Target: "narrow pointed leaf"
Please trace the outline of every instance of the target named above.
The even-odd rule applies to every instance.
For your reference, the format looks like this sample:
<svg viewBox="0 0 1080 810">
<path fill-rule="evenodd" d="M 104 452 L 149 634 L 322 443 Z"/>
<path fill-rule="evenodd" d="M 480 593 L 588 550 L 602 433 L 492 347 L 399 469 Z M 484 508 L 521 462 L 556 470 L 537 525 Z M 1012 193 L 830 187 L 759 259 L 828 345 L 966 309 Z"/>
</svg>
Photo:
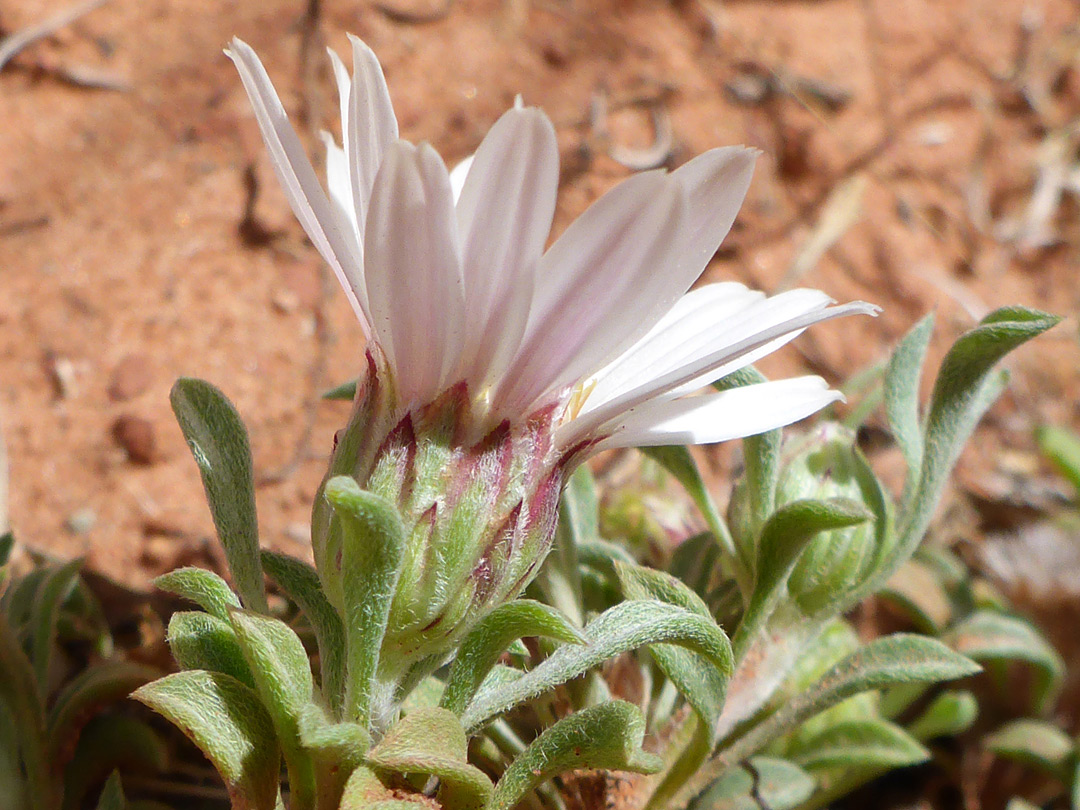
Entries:
<svg viewBox="0 0 1080 810">
<path fill-rule="evenodd" d="M 1066 780 L 1076 752 L 1075 743 L 1065 732 L 1051 723 L 1030 719 L 1021 719 L 1009 723 L 984 739 L 985 748 L 1001 757 L 1035 766 L 1056 777 Z"/>
<path fill-rule="evenodd" d="M 368 763 L 402 773 L 419 773 L 437 776 L 440 780 L 440 805 L 448 810 L 482 810 L 487 807 L 494 787 L 484 773 L 467 762 L 467 740 L 460 720 L 450 711 L 441 708 L 419 709 L 403 717 L 389 730 L 381 742 L 367 754 Z"/>
<path fill-rule="evenodd" d="M 454 661 L 440 705 L 456 714 L 461 714 L 488 673 L 511 642 L 526 637 L 543 637 L 573 644 L 581 644 L 584 640 L 580 632 L 564 616 L 554 609 L 535 601 L 519 599 L 499 606 L 482 619 L 463 641 Z"/>
<path fill-rule="evenodd" d="M 237 411 L 221 391 L 206 381 L 182 377 L 174 384 L 170 396 L 172 407 L 200 471 L 213 519 L 225 552 L 231 574 L 244 605 L 264 613 L 268 611 L 259 558 L 258 535 L 251 454 L 247 432 Z"/>
<path fill-rule="evenodd" d="M 229 621 L 229 608 L 240 608 L 240 601 L 225 581 L 215 573 L 202 569 L 187 567 L 178 569 L 156 578 L 153 583 L 155 587 L 189 600 L 200 606 L 206 612 L 224 621 Z"/>
<path fill-rule="evenodd" d="M 1052 425 L 1044 425 L 1037 428 L 1035 436 L 1040 450 L 1059 472 L 1072 486 L 1077 495 L 1080 495 L 1080 437 L 1070 430 Z"/>
<path fill-rule="evenodd" d="M 509 683 L 484 684 L 462 717 L 467 731 L 473 733 L 489 720 L 522 702 L 533 698 L 582 674 L 606 660 L 624 652 L 646 645 L 668 643 L 689 649 L 705 658 L 726 677 L 730 677 L 734 664 L 730 643 L 715 622 L 676 606 L 649 600 L 625 602 L 608 609 L 583 629 L 586 644 L 561 647 L 534 669 Z"/>
<path fill-rule="evenodd" d="M 534 788 L 554 776 L 567 771 L 585 768 L 630 771 L 641 773 L 655 773 L 663 766 L 660 758 L 641 749 L 645 728 L 645 719 L 634 705 L 619 700 L 615 700 L 583 710 L 561 720 L 543 732 L 510 766 L 499 780 L 487 810 L 511 810 Z"/>
<path fill-rule="evenodd" d="M 107 780 L 99 799 L 97 806 L 97 810 L 126 810 L 127 802 L 121 784 L 119 772 L 114 771 Z"/>
<path fill-rule="evenodd" d="M 889 426 L 905 460 L 907 471 L 905 491 L 911 493 L 921 468 L 923 452 L 922 426 L 919 411 L 919 385 L 926 353 L 933 330 L 935 316 L 931 314 L 922 319 L 908 332 L 895 349 L 886 367 L 884 380 L 885 409 Z"/>
<path fill-rule="evenodd" d="M 107 773 L 119 769 L 126 773 L 160 774 L 165 771 L 169 757 L 168 748 L 156 730 L 143 720 L 125 714 L 108 714 L 94 717 L 82 731 L 77 740 L 70 741 L 75 748 L 73 756 L 62 768 L 64 810 L 85 807 L 87 795 L 99 786 Z"/>
<path fill-rule="evenodd" d="M 708 762 L 690 782 L 681 796 L 692 797 L 700 792 L 727 769 L 753 755 L 767 744 L 821 712 L 859 693 L 906 683 L 931 683 L 956 679 L 975 674 L 981 670 L 977 664 L 935 640 L 911 634 L 894 634 L 868 643 L 833 666 L 810 688 L 795 696 L 716 757 Z"/>
<path fill-rule="evenodd" d="M 821 733 L 805 741 L 798 750 L 790 753 L 794 761 L 803 768 L 811 771 L 835 768 L 899 768 L 919 763 L 929 758 L 929 752 L 919 743 L 900 727 L 882 719 L 845 720 L 830 726 Z"/>
<path fill-rule="evenodd" d="M 228 675 L 199 671 L 189 671 L 171 675 L 138 689 L 132 696 L 166 717 L 194 742 L 214 765 L 226 784 L 233 806 L 255 810 L 274 810 L 278 792 L 278 774 L 280 758 L 272 722 L 253 690 Z"/>
<path fill-rule="evenodd" d="M 972 693 L 967 691 L 946 691 L 937 696 L 918 718 L 908 725 L 907 731 L 915 738 L 924 742 L 935 738 L 960 734 L 968 730 L 974 723 L 978 716 L 978 701 Z"/>
<path fill-rule="evenodd" d="M 1033 666 L 1037 675 L 1032 694 L 1035 711 L 1042 712 L 1051 704 L 1061 689 L 1065 673 L 1065 665 L 1060 655 L 1032 626 L 1023 620 L 986 610 L 980 610 L 949 629 L 942 637 L 943 641 L 965 656 L 977 661 L 1023 661 Z"/>
<path fill-rule="evenodd" d="M 331 400 L 335 400 L 352 401 L 355 397 L 357 386 L 357 380 L 350 380 L 326 391 L 321 395 L 322 399 Z"/>
<path fill-rule="evenodd" d="M 343 539 L 340 557 L 340 574 L 343 587 L 347 657 L 347 678 L 344 717 L 366 726 L 369 716 L 380 648 L 385 634 L 391 604 L 404 555 L 405 531 L 400 517 L 394 506 L 382 498 L 361 489 L 353 479 L 340 476 L 330 480 L 323 490 L 341 523 Z"/>
<path fill-rule="evenodd" d="M 207 613 L 195 612 L 180 612 L 173 614 L 169 624 L 167 638 L 173 657 L 181 668 L 188 670 L 204 670 L 224 673 L 254 689 L 255 682 L 235 633 L 230 624 Z"/>
<path fill-rule="evenodd" d="M 46 693 L 53 652 L 56 645 L 56 630 L 61 608 L 64 602 L 76 586 L 82 561 L 76 559 L 48 571 L 35 589 L 30 618 L 30 650 L 36 678 L 42 693 Z"/>
<path fill-rule="evenodd" d="M 773 512 L 780 469 L 780 456 L 782 440 L 782 431 L 777 429 L 743 439 L 745 471 L 751 502 L 752 516 L 756 526 L 761 526 Z M 767 378 L 752 366 L 746 366 L 713 383 L 713 387 L 720 391 L 767 382 Z"/>
<path fill-rule="evenodd" d="M 263 551 L 261 557 L 263 567 L 270 578 L 304 614 L 314 630 L 319 650 L 322 693 L 336 716 L 340 718 L 344 696 L 345 672 L 345 631 L 341 618 L 323 592 L 317 572 L 309 565 L 289 556 L 270 551 Z"/>
<path fill-rule="evenodd" d="M 855 501 L 837 498 L 823 501 L 811 500 L 798 500 L 785 505 L 774 513 L 763 527 L 759 541 L 754 585 L 749 603 L 736 633 L 734 642 L 736 649 L 741 656 L 765 626 L 766 622 L 783 595 L 786 583 L 806 546 L 821 532 L 854 526 L 864 522 L 872 517 L 863 505 Z"/>
<path fill-rule="evenodd" d="M 155 668 L 129 661 L 118 660 L 102 662 L 85 670 L 67 684 L 58 694 L 49 713 L 47 733 L 49 758 L 51 762 L 59 764 L 67 760 L 83 726 L 99 708 L 124 700 L 137 688 L 155 679 L 161 674 Z"/>
<path fill-rule="evenodd" d="M 935 510 L 945 483 L 962 447 L 982 415 L 998 396 L 1003 386 L 1002 377 L 990 374 L 996 363 L 1013 349 L 1051 328 L 1061 320 L 1057 316 L 1022 307 L 1007 307 L 992 312 L 975 328 L 958 339 L 944 359 L 933 389 L 924 434 L 924 451 L 921 470 L 900 529 L 901 540 L 894 555 L 897 565 L 909 557 L 923 536 Z"/>
<path fill-rule="evenodd" d="M 22 760 L 21 765 L 30 792 L 39 802 L 48 802 L 53 792 L 46 755 L 44 699 L 35 677 L 34 670 L 4 612 L 0 610 L 0 720 L 5 705 L 21 747 Z"/>
<path fill-rule="evenodd" d="M 315 775 L 310 757 L 300 742 L 299 726 L 301 714 L 312 699 L 314 685 L 307 654 L 299 638 L 286 624 L 274 618 L 240 610 L 234 608 L 230 613 L 230 621 L 254 679 L 256 693 L 271 717 L 288 771 L 291 796 L 297 807 L 309 807 L 314 803 Z"/>
</svg>

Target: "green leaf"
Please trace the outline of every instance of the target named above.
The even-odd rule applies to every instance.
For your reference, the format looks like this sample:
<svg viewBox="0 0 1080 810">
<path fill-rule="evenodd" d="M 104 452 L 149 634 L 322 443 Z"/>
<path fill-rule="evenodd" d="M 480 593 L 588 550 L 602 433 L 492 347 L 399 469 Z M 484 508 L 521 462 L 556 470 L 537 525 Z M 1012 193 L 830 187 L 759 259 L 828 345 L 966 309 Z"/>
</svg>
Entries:
<svg viewBox="0 0 1080 810">
<path fill-rule="evenodd" d="M 1080 437 L 1070 430 L 1052 425 L 1042 425 L 1036 429 L 1035 436 L 1039 448 L 1043 454 L 1072 486 L 1076 493 L 1080 494 Z"/>
<path fill-rule="evenodd" d="M 366 754 L 371 745 L 371 739 L 366 729 L 353 723 L 335 722 L 327 718 L 320 706 L 312 703 L 305 706 L 299 719 L 299 733 L 301 745 L 312 760 L 316 776 L 317 795 L 316 808 L 335 808 L 344 807 L 342 799 L 348 778 L 363 762 Z"/>
<path fill-rule="evenodd" d="M 4 566 L 8 563 L 14 547 L 14 534 L 8 530 L 0 534 L 0 566 Z"/>
<path fill-rule="evenodd" d="M 192 740 L 215 766 L 225 783 L 233 806 L 258 810 L 274 810 L 278 792 L 278 774 L 280 758 L 272 721 L 253 690 L 228 675 L 201 671 L 188 671 L 171 675 L 140 688 L 132 696 L 167 718 Z"/>
<path fill-rule="evenodd" d="M 129 661 L 117 660 L 101 662 L 84 670 L 72 680 L 67 683 L 57 696 L 49 713 L 47 728 L 47 748 L 49 760 L 57 767 L 68 761 L 82 727 L 99 709 L 127 698 L 133 690 L 157 678 L 160 674 L 155 668 Z"/>
<path fill-rule="evenodd" d="M 229 608 L 240 608 L 240 601 L 225 581 L 213 572 L 191 567 L 184 567 L 158 577 L 152 583 L 159 589 L 179 596 L 197 604 L 206 612 L 224 621 L 229 621 Z"/>
<path fill-rule="evenodd" d="M 639 448 L 643 453 L 658 463 L 674 477 L 688 493 L 703 516 L 708 527 L 719 543 L 730 543 L 729 533 L 714 500 L 709 492 L 695 460 L 689 449 L 682 445 Z"/>
<path fill-rule="evenodd" d="M 276 619 L 237 609 L 230 611 L 230 621 L 254 679 L 256 692 L 263 706 L 268 710 L 288 769 L 290 792 L 295 808 L 314 807 L 315 776 L 310 757 L 301 744 L 299 730 L 300 716 L 312 699 L 314 687 L 309 661 L 302 643 L 288 625 Z"/>
<path fill-rule="evenodd" d="M 904 612 L 920 632 L 936 636 L 952 619 L 953 608 L 949 595 L 936 571 L 930 566 L 918 559 L 912 559 L 903 564 L 890 578 L 880 593 L 881 597 L 894 604 Z"/>
<path fill-rule="evenodd" d="M 340 400 L 351 401 L 355 399 L 357 384 L 357 380 L 351 380 L 329 389 L 322 394 L 322 399 L 331 400 Z"/>
<path fill-rule="evenodd" d="M 695 796 L 727 769 L 753 755 L 767 744 L 800 725 L 810 718 L 856 694 L 906 683 L 946 681 L 964 677 L 981 671 L 978 665 L 935 640 L 916 635 L 895 634 L 866 644 L 829 669 L 814 685 L 795 696 L 706 764 L 688 784 L 687 793 Z"/>
<path fill-rule="evenodd" d="M 789 753 L 796 763 L 809 771 L 837 768 L 899 768 L 923 762 L 929 758 L 929 752 L 917 741 L 901 728 L 887 721 L 878 719 L 845 720 L 834 724 L 817 735 L 802 742 L 798 749 Z"/>
<path fill-rule="evenodd" d="M 986 610 L 979 610 L 950 628 L 942 637 L 943 641 L 965 656 L 977 661 L 1023 661 L 1033 666 L 1037 676 L 1031 692 L 1035 711 L 1044 712 L 1053 702 L 1061 688 L 1065 674 L 1065 665 L 1059 654 L 1032 626 L 1023 620 Z"/>
<path fill-rule="evenodd" d="M 1063 731 L 1053 724 L 1032 719 L 1021 719 L 1009 723 L 984 739 L 986 749 L 1002 757 L 1036 767 L 1067 782 L 1076 752 L 1074 741 Z"/>
<path fill-rule="evenodd" d="M 707 660 L 689 650 L 675 646 L 658 644 L 650 647 L 650 653 L 659 667 L 696 713 L 698 721 L 692 738 L 677 760 L 667 771 L 649 799 L 649 807 L 661 807 L 689 776 L 698 769 L 712 750 L 713 736 L 725 698 L 728 676 Z M 677 606 L 713 621 L 711 614 L 701 598 L 683 583 L 666 573 L 643 567 L 616 562 L 615 569 L 626 597 L 630 599 L 652 599 Z"/>
<path fill-rule="evenodd" d="M 390 790 L 379 778 L 374 771 L 366 767 L 362 766 L 356 768 L 349 777 L 346 783 L 339 810 L 369 810 L 392 798 L 393 794 Z"/>
<path fill-rule="evenodd" d="M 43 805 L 48 806 L 54 791 L 46 757 L 44 698 L 36 680 L 34 670 L 4 612 L 0 610 L 0 719 L 4 719 L 2 708 L 6 706 L 20 744 L 22 760 L 21 767 L 25 772 L 30 794 Z"/>
<path fill-rule="evenodd" d="M 926 354 L 934 325 L 934 315 L 930 314 L 917 323 L 898 344 L 889 360 L 884 377 L 885 410 L 890 429 L 903 455 L 907 469 L 905 492 L 911 492 L 922 465 L 923 447 L 922 427 L 919 412 L 919 385 Z"/>
<path fill-rule="evenodd" d="M 62 767 L 63 787 L 63 810 L 75 810 L 86 806 L 86 796 L 111 772 L 118 769 L 127 774 L 160 774 L 165 771 L 168 761 L 168 748 L 157 733 L 142 719 L 122 714 L 107 714 L 90 719 L 76 741 L 69 741 L 75 750 L 70 760 Z"/>
<path fill-rule="evenodd" d="M 208 382 L 191 378 L 180 378 L 173 386 L 170 396 L 172 407 L 200 471 L 213 519 L 226 554 L 231 574 L 244 605 L 265 614 L 268 610 L 259 558 L 259 546 L 251 453 L 247 433 L 239 414 L 222 392 Z"/>
<path fill-rule="evenodd" d="M 127 804 L 123 791 L 119 773 L 115 770 L 110 776 L 107 781 L 102 792 L 97 805 L 97 810 L 126 810 Z"/>
<path fill-rule="evenodd" d="M 1001 378 L 990 373 L 994 365 L 1010 351 L 1054 326 L 1061 318 L 1022 307 L 1007 307 L 992 312 L 975 328 L 958 339 L 944 359 L 932 393 L 924 434 L 924 450 L 921 469 L 900 528 L 900 541 L 894 555 L 897 564 L 909 557 L 920 541 L 932 517 L 945 483 L 960 451 L 979 419 L 1000 393 L 1003 384 Z"/>
<path fill-rule="evenodd" d="M 586 644 L 579 646 L 565 646 L 558 649 L 534 669 L 510 682 L 500 682 L 489 686 L 490 678 L 483 684 L 462 718 L 468 732 L 473 733 L 485 723 L 521 702 L 535 697 L 585 672 L 606 660 L 622 653 L 642 646 L 661 643 L 676 644 L 703 656 L 728 679 L 735 668 L 730 642 L 714 621 L 676 606 L 649 600 L 623 602 L 609 609 L 587 625 L 583 632 Z"/>
<path fill-rule="evenodd" d="M 710 729 L 714 728 L 724 701 L 728 675 L 708 660 L 687 649 L 671 645 L 655 644 L 649 650 L 660 668 L 687 700 L 698 715 L 704 727 Z M 676 606 L 714 622 L 705 603 L 684 584 L 669 574 L 640 566 L 616 562 L 615 568 L 627 600 L 653 600 Z"/>
<path fill-rule="evenodd" d="M 560 499 L 557 530 L 551 555 L 541 571 L 536 584 L 550 604 L 564 613 L 579 625 L 584 622 L 582 585 L 579 567 L 579 550 L 582 544 L 596 540 L 599 534 L 598 498 L 592 473 L 586 465 L 581 465 L 571 476 Z"/>
<path fill-rule="evenodd" d="M 945 691 L 936 697 L 917 719 L 908 725 L 908 732 L 916 739 L 924 742 L 939 737 L 956 735 L 967 731 L 974 723 L 977 718 L 979 709 L 977 698 L 969 691 Z"/>
<path fill-rule="evenodd" d="M 667 568 L 670 573 L 690 587 L 701 599 L 707 600 L 713 587 L 713 577 L 720 563 L 720 549 L 711 534 L 702 532 L 681 542 L 674 550 L 671 561 Z"/>
<path fill-rule="evenodd" d="M 369 719 L 380 650 L 404 554 L 405 530 L 396 508 L 386 500 L 364 490 L 351 478 L 339 475 L 327 482 L 323 493 L 341 521 L 343 539 L 339 565 L 345 603 L 345 628 L 347 655 L 347 677 L 344 717 L 366 726 Z"/>
<path fill-rule="evenodd" d="M 742 439 L 746 481 L 749 489 L 751 516 L 755 526 L 762 526 L 774 509 L 777 485 L 779 480 L 782 431 L 778 429 Z M 767 378 L 752 366 L 746 366 L 713 383 L 713 387 L 720 391 L 767 382 Z"/>
<path fill-rule="evenodd" d="M 419 773 L 437 776 L 440 781 L 440 805 L 448 810 L 481 810 L 487 808 L 493 789 L 491 782 L 484 773 L 467 762 L 467 742 L 464 729 L 455 714 L 443 708 L 420 709 L 401 718 L 387 733 L 381 742 L 369 752 L 367 759 L 373 765 L 403 773 Z"/>
<path fill-rule="evenodd" d="M 809 799 L 817 786 L 814 778 L 794 764 L 785 760 L 765 757 L 753 757 L 746 763 L 729 770 L 711 785 L 689 805 L 689 810 L 763 810 L 791 810 Z"/>
<path fill-rule="evenodd" d="M 229 623 L 205 612 L 175 612 L 169 622 L 167 638 L 173 657 L 182 669 L 189 670 L 205 670 L 227 674 L 254 689 L 255 682 L 234 630 Z"/>
<path fill-rule="evenodd" d="M 635 706 L 619 699 L 583 710 L 564 718 L 543 732 L 510 766 L 501 777 L 486 810 L 511 810 L 533 789 L 553 776 L 575 769 L 600 769 L 655 773 L 663 766 L 660 758 L 641 749 L 645 728 L 645 719 Z"/>
<path fill-rule="evenodd" d="M 30 621 L 31 633 L 30 651 L 36 679 L 43 695 L 47 693 L 52 656 L 56 643 L 56 629 L 61 607 L 76 586 L 82 561 L 75 559 L 65 564 L 49 569 L 36 588 L 32 604 Z"/>
<path fill-rule="evenodd" d="M 270 578 L 304 614 L 314 630 L 319 650 L 322 692 L 335 716 L 340 719 L 344 697 L 345 671 L 345 630 L 341 618 L 323 592 L 317 572 L 310 565 L 286 555 L 264 550 L 261 556 L 263 567 Z"/>
<path fill-rule="evenodd" d="M 740 658 L 763 629 L 785 592 L 785 585 L 807 545 L 822 532 L 855 526 L 873 517 L 863 505 L 853 500 L 836 498 L 823 501 L 811 500 L 792 501 L 776 511 L 763 527 L 759 541 L 754 584 L 749 603 L 735 635 L 734 646 Z"/>
<path fill-rule="evenodd" d="M 464 639 L 454 660 L 440 705 L 458 715 L 462 713 L 486 676 L 512 641 L 525 637 L 542 637 L 579 645 L 585 641 L 582 635 L 564 616 L 554 609 L 535 601 L 520 599 L 499 606 L 482 619 Z"/>
</svg>

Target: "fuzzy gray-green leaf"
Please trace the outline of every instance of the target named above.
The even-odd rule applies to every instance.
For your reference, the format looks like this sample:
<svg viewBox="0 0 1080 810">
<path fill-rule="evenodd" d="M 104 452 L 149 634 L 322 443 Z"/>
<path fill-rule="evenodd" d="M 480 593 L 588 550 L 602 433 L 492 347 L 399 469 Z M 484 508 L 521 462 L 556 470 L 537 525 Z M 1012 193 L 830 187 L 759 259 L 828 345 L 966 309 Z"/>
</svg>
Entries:
<svg viewBox="0 0 1080 810">
<path fill-rule="evenodd" d="M 519 599 L 495 608 L 473 628 L 463 641 L 455 658 L 440 705 L 458 715 L 462 713 L 485 677 L 511 642 L 524 637 L 545 637 L 572 644 L 581 644 L 584 640 L 581 634 L 564 616 L 554 609 L 535 601 Z"/>
<path fill-rule="evenodd" d="M 253 690 L 228 675 L 199 671 L 188 671 L 171 675 L 140 688 L 132 696 L 166 717 L 194 742 L 214 765 L 224 780 L 234 807 L 256 810 L 274 810 L 278 792 L 279 753 L 272 721 Z"/>
<path fill-rule="evenodd" d="M 737 652 L 742 655 L 762 629 L 784 593 L 784 587 L 802 553 L 810 542 L 821 532 L 855 526 L 873 517 L 864 505 L 852 500 L 835 498 L 823 501 L 813 500 L 797 500 L 784 505 L 773 514 L 762 529 L 759 542 L 754 584 L 749 603 L 736 633 L 734 642 Z"/>
<path fill-rule="evenodd" d="M 802 743 L 797 751 L 789 752 L 795 762 L 805 769 L 813 771 L 835 768 L 899 768 L 922 762 L 929 758 L 929 753 L 923 746 L 900 727 L 881 719 L 863 719 L 838 722 Z"/>
<path fill-rule="evenodd" d="M 979 709 L 977 699 L 970 691 L 944 691 L 934 699 L 918 718 L 909 724 L 907 730 L 913 737 L 923 742 L 939 737 L 956 735 L 967 731 L 974 723 L 977 718 Z"/>
<path fill-rule="evenodd" d="M 205 670 L 227 674 L 254 689 L 255 682 L 235 633 L 229 623 L 207 613 L 191 611 L 174 613 L 169 622 L 167 638 L 173 657 L 181 668 L 188 670 Z"/>
<path fill-rule="evenodd" d="M 911 491 L 921 468 L 923 452 L 922 426 L 919 411 L 919 385 L 926 353 L 933 330 L 934 318 L 932 314 L 925 317 L 910 330 L 896 347 L 885 370 L 884 381 L 885 409 L 890 429 L 903 455 L 907 469 L 905 491 Z"/>
<path fill-rule="evenodd" d="M 1075 743 L 1065 732 L 1051 723 L 1030 719 L 1020 719 L 1009 723 L 984 739 L 985 748 L 1001 757 L 1036 766 L 1047 772 L 1064 780 L 1068 778 L 1068 770 L 1076 753 Z"/>
<path fill-rule="evenodd" d="M 121 784 L 120 775 L 118 771 L 114 771 L 107 780 L 100 796 L 97 806 L 97 810 L 126 810 L 127 802 Z"/>
<path fill-rule="evenodd" d="M 326 483 L 324 493 L 341 522 L 343 539 L 340 557 L 340 574 L 343 587 L 347 657 L 347 676 L 344 718 L 367 725 L 380 651 L 404 554 L 405 532 L 401 518 L 394 506 L 384 499 L 364 490 L 351 478 L 339 475 Z"/>
<path fill-rule="evenodd" d="M 36 678 L 42 693 L 46 692 L 53 651 L 56 645 L 56 629 L 61 607 L 76 586 L 82 561 L 77 559 L 48 570 L 37 586 L 33 598 L 30 617 L 30 650 Z"/>
<path fill-rule="evenodd" d="M 493 785 L 484 773 L 467 762 L 467 740 L 460 720 L 451 712 L 442 708 L 429 708 L 418 710 L 403 717 L 391 728 L 377 746 L 368 753 L 368 762 L 379 767 L 403 773 L 421 773 L 436 776 L 440 779 L 440 804 L 447 810 L 481 810 L 489 807 L 488 802 L 492 795 Z"/>
<path fill-rule="evenodd" d="M 223 546 L 232 576 L 245 607 L 264 613 L 268 611 L 260 562 L 252 461 L 247 432 L 236 409 L 219 389 L 207 382 L 191 378 L 180 378 L 173 386 L 169 400 L 200 471 L 213 519 Z"/>
<path fill-rule="evenodd" d="M 161 674 L 155 668 L 130 661 L 115 660 L 102 662 L 88 668 L 66 684 L 56 697 L 49 712 L 47 733 L 49 758 L 55 764 L 66 760 L 67 749 L 77 740 L 82 726 L 98 708 L 126 699 L 137 688 L 151 681 Z"/>
<path fill-rule="evenodd" d="M 286 555 L 264 550 L 261 556 L 263 567 L 270 578 L 304 614 L 314 630 L 319 650 L 322 693 L 336 717 L 340 718 L 344 695 L 345 673 L 345 630 L 340 616 L 322 591 L 317 572 L 308 564 Z"/>
<path fill-rule="evenodd" d="M 908 557 L 920 541 L 931 519 L 946 480 L 961 449 L 981 416 L 997 397 L 1003 385 L 1002 378 L 990 375 L 994 365 L 1010 351 L 1054 326 L 1061 318 L 1038 311 L 1021 307 L 1007 307 L 995 311 L 986 316 L 978 326 L 958 339 L 945 357 L 935 382 L 926 421 L 922 463 L 917 483 L 906 503 L 908 507 L 900 529 L 900 543 L 895 553 L 897 564 Z"/>
<path fill-rule="evenodd" d="M 645 728 L 645 719 L 634 705 L 618 700 L 614 700 L 581 711 L 564 718 L 546 730 L 519 755 L 501 777 L 486 810 L 511 810 L 534 788 L 551 777 L 567 771 L 585 768 L 631 771 L 641 773 L 655 773 L 663 766 L 660 758 L 641 749 Z"/>
<path fill-rule="evenodd" d="M 509 683 L 501 682 L 489 688 L 486 680 L 462 717 L 466 728 L 471 734 L 488 721 L 523 701 L 531 699 L 585 672 L 606 660 L 624 652 L 646 645 L 668 643 L 689 649 L 703 657 L 727 678 L 731 675 L 734 665 L 730 642 L 714 621 L 676 606 L 650 600 L 626 601 L 609 609 L 587 625 L 583 632 L 586 644 L 562 646 L 534 669 Z"/>
<path fill-rule="evenodd" d="M 240 608 L 240 601 L 225 581 L 215 573 L 207 570 L 190 567 L 184 567 L 158 577 L 153 582 L 154 586 L 167 592 L 172 593 L 195 603 L 208 613 L 224 621 L 229 620 L 229 608 Z"/>
<path fill-rule="evenodd" d="M 1041 712 L 1050 705 L 1060 690 L 1065 674 L 1065 665 L 1057 651 L 1028 623 L 1020 619 L 986 610 L 979 610 L 950 628 L 942 637 L 943 641 L 965 656 L 977 661 L 1023 661 L 1032 665 L 1037 675 L 1033 688 L 1033 701 L 1035 710 Z"/>
</svg>

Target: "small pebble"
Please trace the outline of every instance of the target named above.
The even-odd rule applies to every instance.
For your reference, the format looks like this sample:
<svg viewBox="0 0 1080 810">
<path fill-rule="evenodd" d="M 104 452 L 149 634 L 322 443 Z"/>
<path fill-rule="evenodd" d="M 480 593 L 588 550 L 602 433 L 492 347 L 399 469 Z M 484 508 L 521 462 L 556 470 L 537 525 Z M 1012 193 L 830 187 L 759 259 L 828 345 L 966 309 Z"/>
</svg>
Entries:
<svg viewBox="0 0 1080 810">
<path fill-rule="evenodd" d="M 153 425 L 146 419 L 128 414 L 119 417 L 113 424 L 111 433 L 114 439 L 126 452 L 131 461 L 140 464 L 152 464 L 155 457 L 155 439 Z"/>
<path fill-rule="evenodd" d="M 78 535 L 85 534 L 91 530 L 96 522 L 96 514 L 91 508 L 83 508 L 72 513 L 65 522 L 66 529 L 73 534 Z"/>
<path fill-rule="evenodd" d="M 129 354 L 122 358 L 113 371 L 108 390 L 108 395 L 113 402 L 122 402 L 130 400 L 145 392 L 150 386 L 153 380 L 153 374 L 150 360 L 143 354 Z"/>
</svg>

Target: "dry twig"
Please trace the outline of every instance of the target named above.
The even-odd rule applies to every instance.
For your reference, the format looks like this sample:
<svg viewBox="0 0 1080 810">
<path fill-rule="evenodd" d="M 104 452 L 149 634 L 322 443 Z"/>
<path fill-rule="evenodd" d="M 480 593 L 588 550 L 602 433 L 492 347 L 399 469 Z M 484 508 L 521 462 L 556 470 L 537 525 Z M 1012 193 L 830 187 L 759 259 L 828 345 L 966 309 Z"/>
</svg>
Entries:
<svg viewBox="0 0 1080 810">
<path fill-rule="evenodd" d="M 52 34 L 109 1 L 107 0 L 84 0 L 84 2 L 61 11 L 40 23 L 22 30 L 5 38 L 0 44 L 0 71 L 16 55 L 27 46 Z"/>
</svg>

